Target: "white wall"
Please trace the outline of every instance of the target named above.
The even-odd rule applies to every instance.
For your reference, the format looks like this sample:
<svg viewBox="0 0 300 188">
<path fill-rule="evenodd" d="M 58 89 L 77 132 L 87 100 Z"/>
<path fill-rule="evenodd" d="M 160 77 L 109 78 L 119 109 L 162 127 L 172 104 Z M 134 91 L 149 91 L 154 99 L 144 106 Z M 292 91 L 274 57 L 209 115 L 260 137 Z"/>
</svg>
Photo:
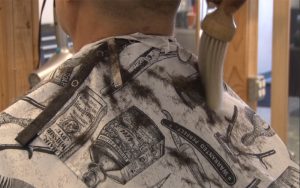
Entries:
<svg viewBox="0 0 300 188">
<path fill-rule="evenodd" d="M 47 0 L 47 1 L 44 11 L 42 21 L 43 24 L 53 24 L 54 20 L 53 15 L 53 0 Z M 40 9 L 39 13 L 41 10 L 43 0 L 39 0 L 39 11 Z"/>
<path fill-rule="evenodd" d="M 273 18 L 273 0 L 260 0 L 259 3 L 259 32 L 258 53 L 258 73 L 264 73 L 272 70 L 272 46 Z"/>
<path fill-rule="evenodd" d="M 259 0 L 259 32 L 258 63 L 258 73 L 264 73 L 272 70 L 272 44 L 273 16 L 273 0 Z M 300 8 L 300 0 L 292 0 L 292 7 L 295 8 Z"/>
</svg>

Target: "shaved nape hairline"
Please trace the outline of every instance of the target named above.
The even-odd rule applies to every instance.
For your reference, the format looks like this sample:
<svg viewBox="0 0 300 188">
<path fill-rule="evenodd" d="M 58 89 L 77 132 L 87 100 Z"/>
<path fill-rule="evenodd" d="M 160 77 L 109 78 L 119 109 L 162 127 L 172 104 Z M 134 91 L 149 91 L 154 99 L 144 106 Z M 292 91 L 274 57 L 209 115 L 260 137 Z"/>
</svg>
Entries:
<svg viewBox="0 0 300 188">
<path fill-rule="evenodd" d="M 179 5 L 181 1 L 182 0 L 139 0 L 143 8 L 152 10 L 153 11 L 157 11 L 163 13 L 170 13 L 174 14 L 174 12 L 176 12 Z"/>
<path fill-rule="evenodd" d="M 123 18 L 130 17 L 136 13 L 139 8 L 143 9 L 145 14 L 156 14 L 159 16 L 174 16 L 177 11 L 178 8 L 181 1 L 182 0 L 92 0 L 98 5 L 95 5 L 99 7 L 100 11 L 104 11 L 108 13 L 112 16 L 122 16 Z"/>
</svg>

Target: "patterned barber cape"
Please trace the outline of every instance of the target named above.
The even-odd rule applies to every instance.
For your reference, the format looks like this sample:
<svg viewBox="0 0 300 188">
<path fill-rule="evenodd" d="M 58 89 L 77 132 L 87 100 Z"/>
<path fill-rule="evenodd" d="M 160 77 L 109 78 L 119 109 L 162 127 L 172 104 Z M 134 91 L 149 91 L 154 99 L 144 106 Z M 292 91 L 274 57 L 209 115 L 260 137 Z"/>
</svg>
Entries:
<svg viewBox="0 0 300 188">
<path fill-rule="evenodd" d="M 224 103 L 221 111 L 213 112 L 205 103 L 201 79 L 196 68 L 197 58 L 185 50 L 172 37 L 148 36 L 140 33 L 126 36 L 103 40 L 86 46 L 71 59 L 66 62 L 35 88 L 0 114 L 0 188 L 82 188 L 86 187 L 111 188 L 123 187 L 130 188 L 194 188 L 201 187 L 272 188 L 299 187 L 299 166 L 291 160 L 286 147 L 269 125 L 265 122 L 225 85 Z M 22 147 L 15 139 L 17 135 L 47 110 L 54 115 L 47 118 L 43 129 L 39 131 L 38 136 L 28 147 Z M 118 72 L 124 82 L 120 85 L 116 84 Z M 66 102 L 56 98 L 65 95 Z M 60 109 L 54 108 L 60 105 Z"/>
</svg>

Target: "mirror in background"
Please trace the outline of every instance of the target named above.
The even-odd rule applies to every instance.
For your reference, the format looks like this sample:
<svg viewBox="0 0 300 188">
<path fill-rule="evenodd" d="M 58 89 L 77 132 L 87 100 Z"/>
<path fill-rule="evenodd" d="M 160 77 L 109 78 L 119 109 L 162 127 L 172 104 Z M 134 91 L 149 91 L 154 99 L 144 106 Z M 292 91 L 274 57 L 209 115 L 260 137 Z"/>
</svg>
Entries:
<svg viewBox="0 0 300 188">
<path fill-rule="evenodd" d="M 197 54 L 197 44 L 196 46 L 197 40 L 196 36 L 197 16 L 197 6 L 198 4 L 196 0 L 182 0 L 177 13 L 176 18 L 176 24 L 175 35 L 178 41 L 182 46 L 195 54 Z M 202 3 L 202 0 L 199 1 Z"/>
<path fill-rule="evenodd" d="M 291 35 L 290 43 L 290 47 L 289 78 L 289 126 L 288 143 L 288 147 L 293 153 L 295 160 L 299 163 L 299 149 L 300 145 L 299 143 L 300 121 L 300 75 L 299 77 L 300 69 L 300 12 L 300 0 L 292 0 L 291 16 L 291 20 L 290 37 Z"/>
<path fill-rule="evenodd" d="M 42 12 L 41 18 L 40 45 L 40 65 L 38 70 L 36 70 L 29 75 L 29 82 L 31 87 L 33 87 L 46 77 L 56 69 L 64 62 L 73 56 L 72 49 L 72 43 L 70 39 L 64 32 L 57 22 L 55 13 L 54 8 L 54 1 L 50 0 L 46 1 L 45 8 L 42 7 L 44 0 L 39 0 L 39 7 L 40 13 Z"/>
</svg>

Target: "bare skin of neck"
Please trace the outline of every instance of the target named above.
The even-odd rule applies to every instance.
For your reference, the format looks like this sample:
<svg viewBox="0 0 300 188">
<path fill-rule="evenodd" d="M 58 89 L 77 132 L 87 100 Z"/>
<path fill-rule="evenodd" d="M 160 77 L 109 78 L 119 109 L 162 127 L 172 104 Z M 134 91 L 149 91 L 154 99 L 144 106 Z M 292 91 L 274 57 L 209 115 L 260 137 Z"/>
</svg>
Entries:
<svg viewBox="0 0 300 188">
<path fill-rule="evenodd" d="M 78 51 L 85 45 L 108 37 L 125 35 L 139 32 L 144 34 L 155 35 L 169 36 L 173 34 L 174 26 L 174 20 L 173 16 L 164 17 L 156 18 L 158 17 L 153 17 L 145 19 L 137 19 L 133 20 L 123 19 L 119 19 L 113 18 L 106 16 L 93 15 L 93 12 L 80 12 L 75 19 L 77 20 L 72 29 L 68 32 L 73 40 L 75 53 Z"/>
</svg>

